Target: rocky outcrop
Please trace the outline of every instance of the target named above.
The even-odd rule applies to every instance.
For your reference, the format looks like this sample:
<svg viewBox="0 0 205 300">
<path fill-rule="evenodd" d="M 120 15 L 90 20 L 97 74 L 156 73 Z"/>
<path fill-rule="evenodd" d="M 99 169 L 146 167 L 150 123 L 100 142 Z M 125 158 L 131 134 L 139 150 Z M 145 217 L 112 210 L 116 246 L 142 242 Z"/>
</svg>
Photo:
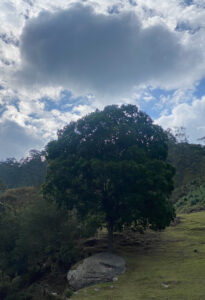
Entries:
<svg viewBox="0 0 205 300">
<path fill-rule="evenodd" d="M 116 255 L 110 253 L 102 252 L 103 253 L 96 254 L 85 259 L 74 270 L 70 270 L 67 275 L 67 278 L 70 285 L 74 290 L 77 290 L 90 285 L 102 282 L 111 281 L 117 275 L 121 274 L 125 272 L 125 263 L 124 259 Z"/>
</svg>

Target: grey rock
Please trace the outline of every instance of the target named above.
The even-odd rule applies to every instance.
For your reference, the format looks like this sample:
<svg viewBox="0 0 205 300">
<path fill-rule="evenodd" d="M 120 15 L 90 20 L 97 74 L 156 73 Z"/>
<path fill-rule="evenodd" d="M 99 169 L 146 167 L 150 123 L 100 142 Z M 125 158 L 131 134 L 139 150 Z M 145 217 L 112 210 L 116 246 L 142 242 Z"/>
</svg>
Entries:
<svg viewBox="0 0 205 300">
<path fill-rule="evenodd" d="M 55 292 L 51 292 L 51 296 L 57 297 L 59 295 Z"/>
<path fill-rule="evenodd" d="M 70 270 L 67 275 L 67 278 L 70 285 L 74 290 L 77 290 L 90 285 L 102 282 L 112 281 L 115 276 L 121 274 L 125 272 L 125 263 L 124 259 L 116 255 L 107 252 L 104 252 L 91 256 L 83 260 L 82 263 L 77 266 L 75 270 Z"/>
<path fill-rule="evenodd" d="M 114 282 L 118 281 L 118 277 L 113 277 L 112 281 L 113 279 L 113 283 Z"/>
<path fill-rule="evenodd" d="M 163 286 L 161 287 L 167 288 L 170 286 L 164 283 L 160 284 Z"/>
</svg>

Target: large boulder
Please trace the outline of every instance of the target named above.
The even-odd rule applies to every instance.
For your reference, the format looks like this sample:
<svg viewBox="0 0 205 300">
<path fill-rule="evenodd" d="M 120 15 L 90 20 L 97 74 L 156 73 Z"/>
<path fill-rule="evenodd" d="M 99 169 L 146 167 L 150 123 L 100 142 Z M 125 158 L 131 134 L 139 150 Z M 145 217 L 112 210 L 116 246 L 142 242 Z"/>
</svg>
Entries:
<svg viewBox="0 0 205 300">
<path fill-rule="evenodd" d="M 103 253 L 96 254 L 85 259 L 75 269 L 68 271 L 67 278 L 70 285 L 74 290 L 77 290 L 90 285 L 102 282 L 111 281 L 117 275 L 121 274 L 125 272 L 125 263 L 124 259 L 116 255 L 110 253 L 102 252 Z"/>
</svg>

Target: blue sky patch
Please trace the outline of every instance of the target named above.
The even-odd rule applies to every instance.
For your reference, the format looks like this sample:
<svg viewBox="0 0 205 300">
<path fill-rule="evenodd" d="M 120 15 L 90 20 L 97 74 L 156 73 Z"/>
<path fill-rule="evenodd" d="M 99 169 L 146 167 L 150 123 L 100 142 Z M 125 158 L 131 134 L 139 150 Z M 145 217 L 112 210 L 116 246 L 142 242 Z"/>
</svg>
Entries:
<svg viewBox="0 0 205 300">
<path fill-rule="evenodd" d="M 79 105 L 90 105 L 90 100 L 86 97 L 81 97 L 73 98 L 72 94 L 71 92 L 67 90 L 63 90 L 61 93 L 60 98 L 59 100 L 54 100 L 50 98 L 42 98 L 41 101 L 42 102 L 45 104 L 45 110 L 47 111 L 51 111 L 54 109 L 58 110 L 61 112 L 68 112 L 73 111 L 74 108 Z"/>
<path fill-rule="evenodd" d="M 205 96 L 205 76 L 198 84 L 196 87 L 196 89 L 194 93 L 194 94 L 197 98 L 201 98 L 201 97 Z"/>
</svg>

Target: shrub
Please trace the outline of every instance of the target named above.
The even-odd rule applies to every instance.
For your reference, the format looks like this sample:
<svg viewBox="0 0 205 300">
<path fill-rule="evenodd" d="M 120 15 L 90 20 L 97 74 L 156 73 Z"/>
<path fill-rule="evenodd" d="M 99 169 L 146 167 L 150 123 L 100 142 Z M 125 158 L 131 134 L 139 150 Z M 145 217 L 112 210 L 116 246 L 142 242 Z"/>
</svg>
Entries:
<svg viewBox="0 0 205 300">
<path fill-rule="evenodd" d="M 54 272 L 61 269 L 66 270 L 81 257 L 81 252 L 77 245 L 79 240 L 84 234 L 86 230 L 81 228 L 74 212 L 67 213 L 68 211 L 58 207 L 56 203 L 51 203 L 40 197 L 23 209 L 14 212 L 10 209 L 0 211 L 0 269 L 4 274 L 8 274 L 11 279 L 7 279 L 1 280 L 0 289 L 0 299 L 6 299 L 11 296 L 16 300 L 19 293 L 23 287 L 25 295 L 20 296 L 19 300 L 26 299 L 30 299 L 31 295 L 27 292 L 27 287 L 41 278 L 47 272 Z"/>
<path fill-rule="evenodd" d="M 63 294 L 64 298 L 69 298 L 73 295 L 73 291 L 69 288 L 66 288 Z"/>
</svg>

